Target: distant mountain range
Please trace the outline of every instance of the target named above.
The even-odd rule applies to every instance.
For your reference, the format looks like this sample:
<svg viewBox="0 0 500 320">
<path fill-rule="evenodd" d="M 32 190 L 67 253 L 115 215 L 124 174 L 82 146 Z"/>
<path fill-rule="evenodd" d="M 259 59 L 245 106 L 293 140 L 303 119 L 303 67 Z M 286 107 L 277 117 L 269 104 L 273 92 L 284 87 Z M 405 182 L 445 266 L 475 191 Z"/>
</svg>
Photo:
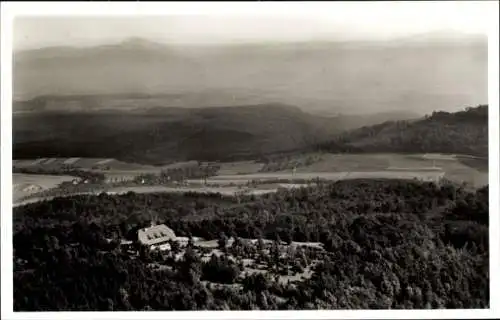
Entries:
<svg viewBox="0 0 500 320">
<path fill-rule="evenodd" d="M 275 102 L 299 106 L 303 110 L 324 115 L 372 113 L 391 111 L 411 110 L 422 115 L 433 110 L 455 110 L 462 106 L 472 106 L 487 102 L 487 40 L 476 36 L 440 34 L 383 42 L 314 42 L 197 46 L 160 44 L 136 37 L 119 43 L 85 48 L 55 47 L 17 52 L 14 56 L 14 96 L 17 101 L 30 100 L 38 96 L 124 94 L 136 93 L 164 97 L 156 102 L 158 107 L 193 107 L 264 104 Z"/>
</svg>

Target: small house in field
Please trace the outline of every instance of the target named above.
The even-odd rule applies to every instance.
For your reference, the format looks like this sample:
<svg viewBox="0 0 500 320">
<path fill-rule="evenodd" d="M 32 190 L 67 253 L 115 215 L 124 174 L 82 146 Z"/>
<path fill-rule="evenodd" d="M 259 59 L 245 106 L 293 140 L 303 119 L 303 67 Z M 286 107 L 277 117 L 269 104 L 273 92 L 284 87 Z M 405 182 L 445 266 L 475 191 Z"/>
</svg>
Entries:
<svg viewBox="0 0 500 320">
<path fill-rule="evenodd" d="M 163 224 L 160 225 L 153 225 L 149 227 L 138 230 L 138 240 L 142 245 L 146 245 L 151 249 L 170 250 L 169 240 L 176 240 L 176 237 L 174 231 Z"/>
</svg>

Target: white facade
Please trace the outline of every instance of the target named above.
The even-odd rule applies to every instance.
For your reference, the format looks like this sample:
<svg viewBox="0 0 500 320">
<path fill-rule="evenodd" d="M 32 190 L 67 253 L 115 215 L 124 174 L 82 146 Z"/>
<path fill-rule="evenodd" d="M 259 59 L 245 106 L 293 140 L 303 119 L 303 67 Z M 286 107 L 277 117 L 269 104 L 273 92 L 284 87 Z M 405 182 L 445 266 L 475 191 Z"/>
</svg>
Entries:
<svg viewBox="0 0 500 320">
<path fill-rule="evenodd" d="M 163 225 L 154 225 L 150 227 L 138 230 L 138 241 L 142 244 L 148 246 L 152 249 L 168 250 L 170 249 L 169 240 L 176 240 L 176 236 L 173 230 L 162 224 Z"/>
</svg>

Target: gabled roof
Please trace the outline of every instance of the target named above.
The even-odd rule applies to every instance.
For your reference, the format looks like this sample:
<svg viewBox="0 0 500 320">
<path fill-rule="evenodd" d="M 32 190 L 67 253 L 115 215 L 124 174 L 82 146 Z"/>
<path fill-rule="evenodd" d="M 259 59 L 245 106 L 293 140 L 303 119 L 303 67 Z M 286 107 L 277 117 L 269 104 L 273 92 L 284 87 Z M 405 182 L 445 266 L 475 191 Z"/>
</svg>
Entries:
<svg viewBox="0 0 500 320">
<path fill-rule="evenodd" d="M 173 230 L 162 224 L 163 225 L 158 225 L 138 230 L 138 240 L 143 244 L 148 245 L 152 245 L 167 241 L 171 239 L 175 240 L 176 236 Z"/>
</svg>

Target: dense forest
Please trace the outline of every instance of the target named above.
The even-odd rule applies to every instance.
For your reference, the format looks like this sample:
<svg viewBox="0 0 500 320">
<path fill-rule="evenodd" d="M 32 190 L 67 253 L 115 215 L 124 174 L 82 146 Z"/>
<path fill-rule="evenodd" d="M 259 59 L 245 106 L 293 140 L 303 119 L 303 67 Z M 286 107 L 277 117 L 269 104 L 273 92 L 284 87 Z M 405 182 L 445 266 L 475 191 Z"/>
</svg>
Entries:
<svg viewBox="0 0 500 320">
<path fill-rule="evenodd" d="M 54 310 L 267 310 L 290 309 L 429 308 L 488 308 L 489 299 L 488 186 L 472 192 L 449 182 L 436 183 L 396 180 L 351 180 L 277 192 L 269 195 L 229 197 L 218 194 L 140 194 L 81 196 L 55 199 L 14 208 L 13 218 L 14 274 L 14 307 L 15 311 Z M 249 275 L 242 280 L 242 287 L 216 286 L 207 283 L 234 283 L 242 269 L 224 256 L 204 261 L 189 246 L 181 260 L 169 263 L 173 268 L 158 270 L 150 267 L 150 263 L 172 259 L 167 255 L 159 255 L 140 249 L 138 255 L 130 255 L 119 247 L 119 239 L 133 239 L 136 229 L 149 224 L 152 211 L 179 236 L 219 239 L 224 244 L 226 236 L 284 241 L 321 242 L 326 250 L 319 252 L 308 250 L 281 259 L 271 248 L 270 260 L 285 259 L 297 269 L 308 260 L 317 260 L 312 277 L 293 284 L 276 282 L 267 274 Z"/>
<path fill-rule="evenodd" d="M 293 106 L 278 104 L 264 104 L 233 107 L 219 107 L 186 109 L 178 108 L 158 108 L 129 111 L 106 110 L 76 111 L 71 112 L 55 111 L 16 114 L 13 119 L 13 154 L 15 159 L 29 159 L 41 157 L 64 157 L 113 158 L 128 162 L 159 165 L 174 161 L 196 160 L 211 161 L 229 161 L 272 157 L 276 154 L 283 153 L 293 154 L 316 150 L 335 152 L 397 152 L 420 153 L 424 152 L 453 153 L 486 156 L 488 151 L 488 105 L 481 106 L 454 113 L 436 112 L 422 119 L 391 121 L 361 127 L 364 121 L 350 121 L 347 116 L 325 117 L 309 114 Z"/>
<path fill-rule="evenodd" d="M 454 113 L 442 112 L 435 112 L 421 120 L 399 121 L 391 121 L 372 126 L 367 126 L 340 134 L 333 141 L 321 145 L 319 149 L 337 152 L 395 152 L 418 153 L 428 152 L 464 154 L 487 157 L 488 153 L 488 105 L 482 105 L 475 108 L 467 108 L 466 110 Z"/>
<path fill-rule="evenodd" d="M 186 108 L 167 107 L 151 108 L 146 107 L 131 111 L 124 110 L 48 111 L 15 114 L 13 118 L 13 155 L 15 159 L 29 159 L 43 157 L 64 157 L 113 158 L 127 162 L 161 165 L 171 162 L 189 160 L 212 161 L 231 161 L 235 159 L 253 159 L 261 155 L 284 151 L 301 149 L 329 139 L 344 129 L 342 119 L 322 117 L 306 113 L 294 106 L 268 103 L 259 105 L 245 105 L 232 107 Z"/>
<path fill-rule="evenodd" d="M 187 179 L 207 179 L 208 177 L 215 176 L 220 168 L 220 165 L 200 165 L 196 166 L 188 166 L 184 167 L 167 169 L 163 170 L 159 173 L 148 173 L 139 175 L 133 180 L 138 183 L 151 184 L 166 184 L 172 181 L 183 181 Z"/>
</svg>

